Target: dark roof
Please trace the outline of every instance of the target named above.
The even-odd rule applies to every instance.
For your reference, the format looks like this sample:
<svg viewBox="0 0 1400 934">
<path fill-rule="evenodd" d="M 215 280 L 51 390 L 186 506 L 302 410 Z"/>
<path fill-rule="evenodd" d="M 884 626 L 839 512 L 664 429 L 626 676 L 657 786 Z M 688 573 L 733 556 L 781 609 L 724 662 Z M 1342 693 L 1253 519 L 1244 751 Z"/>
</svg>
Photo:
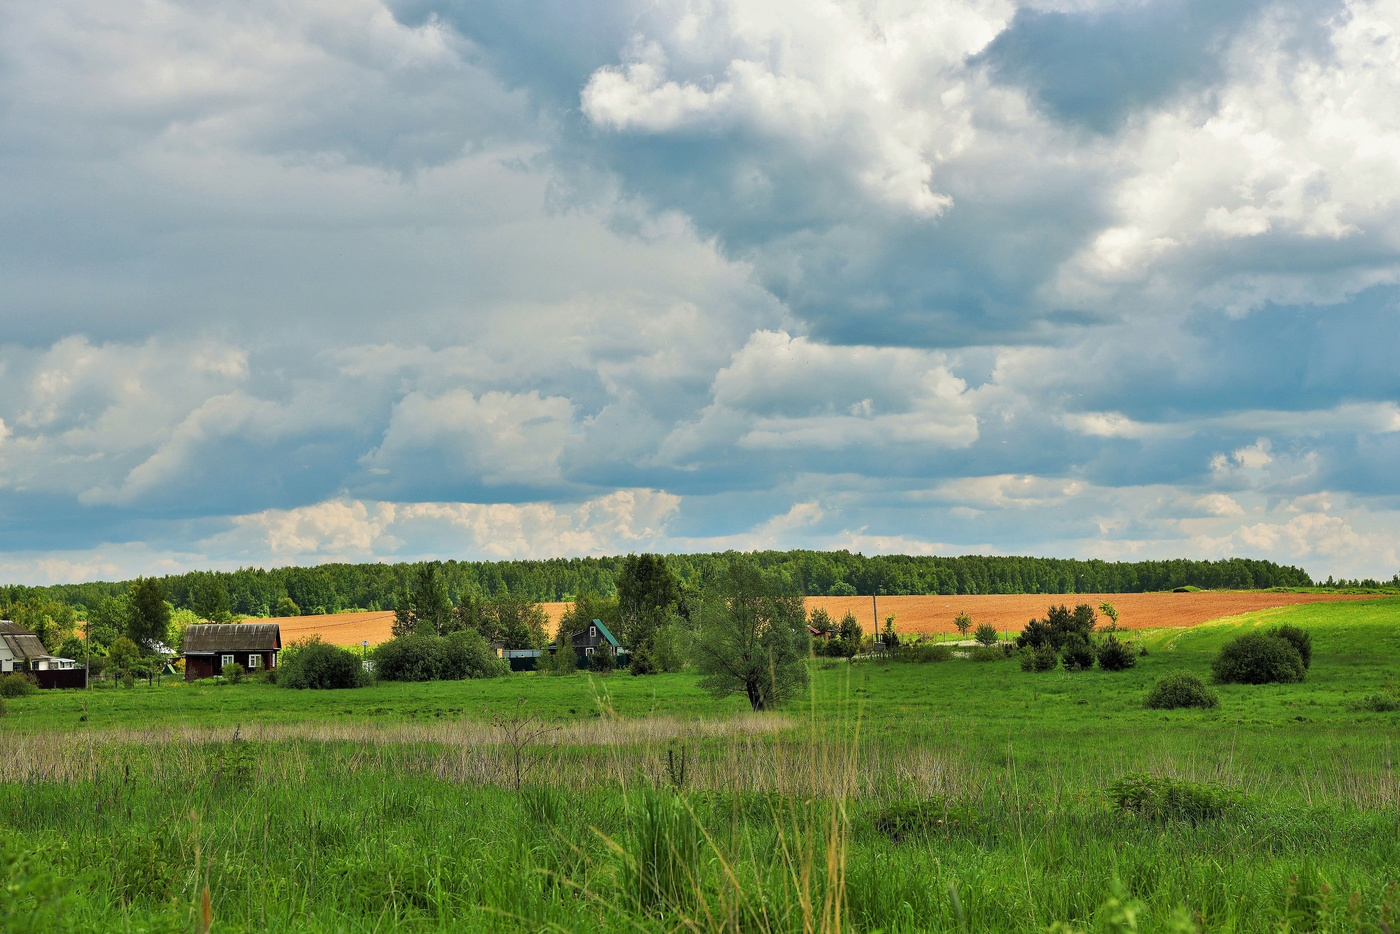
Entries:
<svg viewBox="0 0 1400 934">
<path fill-rule="evenodd" d="M 28 659 L 48 657 L 48 653 L 37 635 L 13 622 L 6 620 L 0 620 L 0 638 L 14 657 Z"/>
<path fill-rule="evenodd" d="M 274 651 L 280 648 L 280 625 L 273 623 L 245 623 L 241 624 L 192 624 L 184 630 L 184 654 L 195 654 L 234 651 Z"/>
</svg>

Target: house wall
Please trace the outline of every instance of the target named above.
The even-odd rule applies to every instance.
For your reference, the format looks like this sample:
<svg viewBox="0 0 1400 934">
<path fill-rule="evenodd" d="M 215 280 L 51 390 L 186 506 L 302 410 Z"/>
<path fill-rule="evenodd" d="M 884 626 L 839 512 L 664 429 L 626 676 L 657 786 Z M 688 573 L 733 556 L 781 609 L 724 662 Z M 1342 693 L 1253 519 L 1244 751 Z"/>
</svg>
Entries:
<svg viewBox="0 0 1400 934">
<path fill-rule="evenodd" d="M 213 655 L 186 655 L 186 665 L 185 680 L 190 681 L 222 674 L 223 666 L 223 656 L 232 654 L 234 662 L 244 667 L 246 673 L 250 674 L 255 671 L 274 667 L 275 652 L 260 652 L 233 651 L 229 652 L 218 652 Z M 250 658 L 258 658 L 258 663 L 255 669 L 250 663 Z"/>
</svg>

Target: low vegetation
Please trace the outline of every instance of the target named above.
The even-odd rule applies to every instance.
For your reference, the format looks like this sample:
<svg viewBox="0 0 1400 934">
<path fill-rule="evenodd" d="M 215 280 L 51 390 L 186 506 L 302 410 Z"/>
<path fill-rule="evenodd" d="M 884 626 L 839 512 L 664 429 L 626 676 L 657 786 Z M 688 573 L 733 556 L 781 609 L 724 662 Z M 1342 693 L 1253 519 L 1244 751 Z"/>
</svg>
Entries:
<svg viewBox="0 0 1400 934">
<path fill-rule="evenodd" d="M 843 931 L 1379 932 L 1400 913 L 1400 791 L 1393 780 L 1395 714 L 1367 708 L 1362 699 L 1392 695 L 1400 652 L 1396 602 L 1314 605 L 1196 629 L 1134 634 L 1133 668 L 1105 671 L 1100 653 L 1118 635 L 1093 629 L 1094 664 L 1069 672 L 1052 641 L 1010 656 L 997 644 L 980 665 L 918 642 L 853 659 L 797 659 L 808 680 L 754 712 L 746 690 L 704 691 L 694 670 L 641 677 L 575 675 L 376 682 L 354 691 L 290 691 L 263 684 L 181 683 L 15 697 L 0 727 L 0 879 L 0 931 L 362 932 L 515 931 L 801 934 Z M 1205 669 L 1235 637 L 1283 622 L 1313 637 L 1309 677 L 1265 691 L 1234 683 L 1216 686 L 1219 707 L 1144 707 L 1143 696 Z M 309 677 L 360 655 L 313 644 L 287 649 L 279 676 Z M 1055 664 L 1044 676 L 1021 676 L 1017 662 L 1041 654 Z M 785 617 L 779 606 L 752 599 L 765 626 Z M 939 664 L 896 664 L 934 648 L 950 655 Z"/>
<path fill-rule="evenodd" d="M 1148 693 L 1144 702 L 1145 706 L 1152 709 L 1199 708 L 1208 709 L 1219 707 L 1219 696 L 1203 683 L 1195 674 L 1185 671 L 1177 671 L 1165 675 L 1158 679 Z"/>
<path fill-rule="evenodd" d="M 1295 642 L 1274 632 L 1251 632 L 1237 637 L 1222 647 L 1212 664 L 1213 679 L 1220 684 L 1246 684 L 1291 683 L 1303 681 L 1306 675 L 1306 666 Z"/>
</svg>

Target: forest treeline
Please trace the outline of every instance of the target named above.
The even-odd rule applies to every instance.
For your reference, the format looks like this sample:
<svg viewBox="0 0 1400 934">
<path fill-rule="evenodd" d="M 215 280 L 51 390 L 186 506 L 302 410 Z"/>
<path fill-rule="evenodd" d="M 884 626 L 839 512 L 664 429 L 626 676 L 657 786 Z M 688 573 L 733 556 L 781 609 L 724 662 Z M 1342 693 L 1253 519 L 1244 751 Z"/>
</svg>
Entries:
<svg viewBox="0 0 1400 934">
<path fill-rule="evenodd" d="M 759 551 L 748 555 L 784 593 L 816 596 L 885 594 L 1120 593 L 1168 590 L 1186 585 L 1209 589 L 1252 589 L 1310 586 L 1313 582 L 1303 569 L 1262 560 L 1235 558 L 1212 561 L 1178 560 L 1132 562 L 995 556 L 928 557 L 897 555 L 868 557 L 843 551 Z M 228 597 L 228 608 L 237 615 L 266 616 L 295 609 L 306 614 L 358 609 L 393 609 L 420 564 L 361 563 L 228 571 L 196 571 L 163 577 L 164 595 L 177 608 L 191 608 L 216 580 Z M 451 600 L 496 598 L 506 594 L 534 601 L 567 601 L 581 594 L 613 597 L 625 556 L 483 562 L 448 560 L 437 565 Z M 131 581 L 96 582 L 35 587 L 20 585 L 0 586 L 0 607 L 38 598 L 84 609 L 128 592 Z M 734 553 L 665 555 L 666 564 L 685 589 L 697 589 L 720 574 Z"/>
</svg>

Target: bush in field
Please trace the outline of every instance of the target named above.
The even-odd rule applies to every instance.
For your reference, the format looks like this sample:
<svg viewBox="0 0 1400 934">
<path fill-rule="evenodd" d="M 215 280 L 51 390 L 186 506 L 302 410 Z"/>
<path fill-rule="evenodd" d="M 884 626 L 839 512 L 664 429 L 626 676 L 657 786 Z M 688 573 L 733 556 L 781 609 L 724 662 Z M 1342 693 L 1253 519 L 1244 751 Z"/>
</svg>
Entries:
<svg viewBox="0 0 1400 934">
<path fill-rule="evenodd" d="M 896 657 L 901 660 L 919 663 L 927 663 L 949 661 L 952 657 L 952 650 L 950 646 L 933 643 L 915 643 L 901 649 Z"/>
<path fill-rule="evenodd" d="M 384 680 L 405 681 L 455 680 L 496 677 L 505 674 L 506 666 L 494 653 L 478 633 L 469 630 L 452 633 L 447 636 L 413 635 L 393 639 L 377 647 L 374 654 L 377 675 Z"/>
<path fill-rule="evenodd" d="M 979 645 L 972 648 L 968 655 L 969 660 L 975 662 L 991 662 L 1004 660 L 1007 656 L 1001 649 L 993 646 L 987 646 Z"/>
<path fill-rule="evenodd" d="M 1157 821 L 1188 821 L 1193 824 L 1203 820 L 1221 816 L 1239 804 L 1231 793 L 1215 786 L 1171 778 L 1159 778 L 1143 775 L 1127 775 L 1109 786 L 1108 795 L 1118 808 Z"/>
<path fill-rule="evenodd" d="M 1136 666 L 1137 658 L 1129 646 L 1110 635 L 1097 649 L 1097 660 L 1102 671 L 1116 672 L 1126 670 Z"/>
<path fill-rule="evenodd" d="M 325 643 L 316 635 L 309 639 L 294 643 L 283 650 L 279 659 L 278 686 L 295 689 L 340 689 L 364 686 L 369 680 L 360 657 L 345 649 Z"/>
<path fill-rule="evenodd" d="M 1048 643 L 1058 650 L 1073 636 L 1077 635 L 1086 642 L 1091 642 L 1097 619 L 1097 612 L 1091 604 L 1079 604 L 1072 612 L 1064 605 L 1050 607 L 1044 620 L 1031 619 L 1016 640 L 1017 648 L 1031 647 L 1035 650 Z"/>
<path fill-rule="evenodd" d="M 1145 706 L 1152 709 L 1198 708 L 1205 709 L 1219 707 L 1219 699 L 1215 692 L 1209 689 L 1197 676 L 1188 672 L 1174 672 L 1163 677 L 1156 682 L 1145 698 Z"/>
<path fill-rule="evenodd" d="M 1211 666 L 1216 683 L 1268 684 L 1303 682 L 1306 671 L 1301 654 L 1291 641 L 1265 632 L 1250 632 L 1235 638 L 1224 645 Z"/>
<path fill-rule="evenodd" d="M 31 695 L 37 693 L 39 689 L 36 678 L 31 674 L 23 672 L 17 672 L 0 677 L 0 698 L 12 699 Z"/>
<path fill-rule="evenodd" d="M 983 646 L 992 646 L 998 641 L 999 637 L 998 632 L 993 624 L 985 623 L 977 627 L 974 637 L 979 644 Z"/>
<path fill-rule="evenodd" d="M 1096 653 L 1094 647 L 1087 641 L 1076 634 L 1066 641 L 1062 652 L 1065 668 L 1069 671 L 1078 671 L 1092 668 L 1096 659 Z"/>
<path fill-rule="evenodd" d="M 1311 633 L 1298 627 L 1288 625 L 1284 625 L 1267 631 L 1266 634 L 1289 641 L 1298 652 L 1302 661 L 1304 669 L 1310 668 L 1312 653 L 1312 640 Z"/>
<path fill-rule="evenodd" d="M 969 614 L 964 611 L 958 613 L 954 620 L 954 624 L 960 635 L 965 636 L 971 628 L 973 621 Z"/>
<path fill-rule="evenodd" d="M 231 663 L 222 667 L 222 674 L 225 680 L 231 684 L 240 684 L 244 679 L 246 672 L 243 666 L 237 663 Z"/>
<path fill-rule="evenodd" d="M 657 673 L 657 669 L 650 652 L 638 647 L 632 654 L 628 668 L 629 673 L 634 676 L 643 676 Z"/>
<path fill-rule="evenodd" d="M 1382 713 L 1394 712 L 1400 709 L 1400 696 L 1389 693 L 1375 693 L 1365 696 L 1357 705 L 1357 709 L 1371 712 Z"/>
<path fill-rule="evenodd" d="M 1031 670 L 1037 672 L 1044 672 L 1053 670 L 1059 665 L 1059 654 L 1052 645 L 1047 643 L 1031 651 Z"/>
</svg>

